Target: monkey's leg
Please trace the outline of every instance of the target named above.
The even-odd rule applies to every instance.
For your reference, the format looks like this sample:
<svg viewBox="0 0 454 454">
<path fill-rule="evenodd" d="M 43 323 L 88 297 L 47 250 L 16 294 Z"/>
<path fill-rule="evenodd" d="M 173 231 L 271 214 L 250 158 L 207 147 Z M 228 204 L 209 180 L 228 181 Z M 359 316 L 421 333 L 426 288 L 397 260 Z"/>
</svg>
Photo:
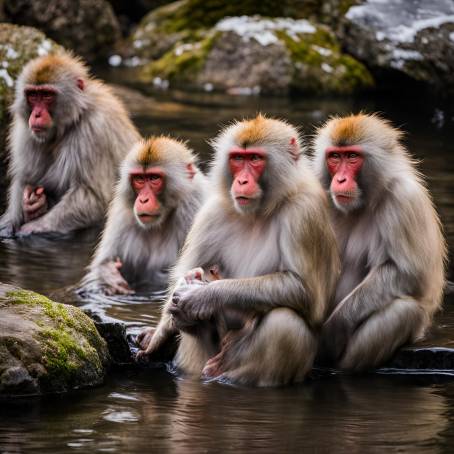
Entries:
<svg viewBox="0 0 454 454">
<path fill-rule="evenodd" d="M 221 376 L 236 383 L 263 386 L 274 386 L 287 383 L 302 381 L 312 366 L 317 346 L 316 338 L 303 319 L 292 310 L 285 308 L 280 308 L 270 311 L 256 326 L 255 330 L 242 337 L 235 337 L 234 341 L 223 351 L 222 360 L 217 366 L 221 372 Z"/>
<path fill-rule="evenodd" d="M 397 349 L 406 343 L 414 341 L 423 336 L 425 328 L 429 322 L 427 314 L 423 311 L 415 300 L 409 299 L 396 299 L 389 305 L 372 315 L 363 323 L 357 329 L 349 341 L 344 354 L 338 365 L 343 369 L 358 371 L 379 366 L 388 360 Z"/>
<path fill-rule="evenodd" d="M 219 339 L 216 335 L 215 325 L 208 322 L 203 322 L 198 325 L 197 330 L 190 334 L 182 332 L 179 347 L 175 359 L 176 366 L 186 373 L 193 375 L 200 375 L 205 364 L 211 356 L 215 355 L 219 350 Z"/>
</svg>

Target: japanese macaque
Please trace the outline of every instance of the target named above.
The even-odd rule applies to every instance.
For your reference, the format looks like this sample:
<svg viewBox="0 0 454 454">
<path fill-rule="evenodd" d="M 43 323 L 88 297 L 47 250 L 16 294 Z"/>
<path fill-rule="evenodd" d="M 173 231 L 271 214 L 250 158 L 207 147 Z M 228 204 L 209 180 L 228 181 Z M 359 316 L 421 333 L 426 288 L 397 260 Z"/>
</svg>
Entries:
<svg viewBox="0 0 454 454">
<path fill-rule="evenodd" d="M 289 123 L 259 116 L 254 119 L 235 123 L 223 130 L 213 143 L 216 152 L 210 175 L 213 192 L 197 214 L 173 273 L 173 283 L 182 277 L 195 276 L 200 285 L 176 286 L 170 293 L 157 328 L 144 331 L 138 338 L 141 350 L 137 357 L 152 359 L 169 337 L 180 331 L 181 337 L 175 360 L 177 367 L 192 375 L 230 380 L 237 383 L 269 386 L 301 381 L 312 366 L 317 347 L 317 332 L 325 317 L 325 310 L 334 291 L 340 265 L 335 240 L 329 222 L 326 196 L 302 153 L 298 132 Z M 217 267 L 214 280 L 197 279 L 197 266 L 208 271 L 213 265 Z M 226 321 L 226 329 L 219 329 L 221 318 Z"/>
<path fill-rule="evenodd" d="M 375 115 L 359 115 L 332 119 L 319 129 L 314 144 L 314 167 L 324 187 L 330 193 L 332 204 L 332 223 L 341 253 L 342 269 L 331 314 L 324 325 L 322 354 L 335 361 L 340 368 L 357 371 L 381 365 L 402 345 L 421 339 L 435 312 L 440 307 L 444 280 L 444 265 L 446 250 L 439 219 L 421 176 L 415 169 L 415 163 L 400 142 L 402 133 L 391 127 L 389 123 Z"/>
<path fill-rule="evenodd" d="M 195 214 L 201 204 L 204 187 L 204 176 L 197 167 L 194 154 L 185 144 L 165 136 L 160 136 L 141 141 L 134 145 L 122 164 L 120 180 L 116 188 L 115 196 L 110 206 L 106 225 L 88 273 L 83 280 L 81 287 L 84 291 L 101 291 L 107 294 L 129 294 L 142 286 L 167 284 L 166 280 L 168 268 L 174 264 L 190 227 Z"/>
<path fill-rule="evenodd" d="M 2 235 L 54 232 L 64 233 L 92 225 L 102 220 L 113 191 L 119 164 L 133 143 L 139 139 L 139 134 L 131 122 L 123 106 L 105 85 L 89 76 L 87 69 L 81 61 L 62 51 L 60 54 L 36 58 L 25 66 L 17 81 L 15 100 L 12 106 L 13 121 L 9 136 L 10 159 L 9 172 L 11 183 L 7 210 L 0 220 Z"/>
</svg>

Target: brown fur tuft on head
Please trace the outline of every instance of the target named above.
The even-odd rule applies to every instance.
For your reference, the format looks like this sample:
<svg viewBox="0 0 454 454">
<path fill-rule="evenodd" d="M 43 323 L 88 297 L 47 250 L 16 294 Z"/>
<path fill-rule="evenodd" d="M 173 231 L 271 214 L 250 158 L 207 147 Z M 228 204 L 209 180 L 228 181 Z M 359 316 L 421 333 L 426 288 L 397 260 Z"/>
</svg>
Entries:
<svg viewBox="0 0 454 454">
<path fill-rule="evenodd" d="M 75 74 L 75 77 L 88 78 L 88 69 L 79 57 L 74 56 L 70 53 L 61 51 L 60 53 L 40 57 L 30 62 L 30 71 L 27 83 L 35 85 L 42 85 L 56 82 L 63 76 L 68 73 L 68 70 Z"/>
<path fill-rule="evenodd" d="M 191 150 L 187 147 L 185 143 L 167 136 L 161 135 L 163 136 L 152 136 L 142 141 L 137 156 L 137 162 L 144 167 L 148 167 L 156 163 L 164 161 L 182 161 L 186 163 L 194 162 L 195 158 Z"/>
<path fill-rule="evenodd" d="M 374 141 L 390 151 L 401 140 L 403 133 L 399 129 L 393 128 L 390 122 L 376 114 L 370 114 L 360 113 L 355 115 L 351 115 L 344 117 L 334 117 L 328 120 L 319 130 L 328 129 L 330 141 L 334 146 L 345 146 Z"/>
<path fill-rule="evenodd" d="M 235 140 L 238 145 L 243 148 L 247 148 L 249 146 L 260 143 L 265 140 L 268 135 L 268 126 L 269 120 L 263 114 L 259 114 L 255 119 L 245 121 L 243 128 L 239 131 L 235 137 Z"/>
</svg>

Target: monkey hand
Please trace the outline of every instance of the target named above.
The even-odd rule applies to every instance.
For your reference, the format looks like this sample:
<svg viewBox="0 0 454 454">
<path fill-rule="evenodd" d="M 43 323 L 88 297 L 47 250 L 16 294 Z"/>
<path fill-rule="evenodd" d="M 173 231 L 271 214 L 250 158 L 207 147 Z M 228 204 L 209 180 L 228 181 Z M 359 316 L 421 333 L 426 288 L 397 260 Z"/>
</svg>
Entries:
<svg viewBox="0 0 454 454">
<path fill-rule="evenodd" d="M 322 355 L 336 362 L 338 362 L 342 357 L 354 330 L 354 326 L 346 317 L 342 317 L 339 313 L 333 313 L 325 323 L 322 329 L 322 338 L 321 347 Z"/>
<path fill-rule="evenodd" d="M 44 191 L 44 187 L 40 186 L 34 188 L 30 185 L 26 185 L 24 189 L 23 196 L 23 213 L 25 224 L 41 216 L 47 212 L 48 204 L 46 195 Z"/>
<path fill-rule="evenodd" d="M 203 285 L 191 286 L 177 289 L 173 295 L 171 304 L 169 307 L 169 311 L 172 316 L 176 327 L 184 331 L 201 321 L 205 321 L 210 319 L 216 311 L 217 307 L 215 303 L 205 293 L 211 284 L 205 284 Z"/>
<path fill-rule="evenodd" d="M 99 271 L 101 277 L 102 287 L 105 294 L 110 296 L 115 294 L 128 295 L 136 293 L 130 288 L 128 283 L 121 274 L 120 269 L 123 265 L 120 259 L 117 257 L 115 261 L 111 260 L 101 265 Z"/>
<path fill-rule="evenodd" d="M 146 362 L 154 360 L 160 361 L 169 356 L 169 360 L 173 356 L 174 352 L 169 355 L 169 342 L 171 343 L 175 339 L 174 335 L 178 333 L 172 329 L 163 328 L 161 324 L 155 328 L 151 327 L 143 330 L 137 338 L 136 342 L 140 349 L 137 353 L 135 359 L 139 362 Z"/>
</svg>

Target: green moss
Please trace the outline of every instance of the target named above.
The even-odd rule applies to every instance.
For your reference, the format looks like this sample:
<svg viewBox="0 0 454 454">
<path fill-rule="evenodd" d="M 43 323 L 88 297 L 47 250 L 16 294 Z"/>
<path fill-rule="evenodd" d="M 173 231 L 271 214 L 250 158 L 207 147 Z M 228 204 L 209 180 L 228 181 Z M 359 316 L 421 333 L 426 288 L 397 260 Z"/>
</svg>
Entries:
<svg viewBox="0 0 454 454">
<path fill-rule="evenodd" d="M 51 377 L 58 377 L 69 381 L 75 375 L 79 373 L 80 368 L 83 364 L 88 362 L 92 364 L 100 371 L 102 370 L 102 364 L 95 349 L 89 345 L 82 346 L 76 342 L 73 333 L 61 329 L 43 328 L 39 333 L 42 339 L 43 349 L 43 363 Z"/>
<path fill-rule="evenodd" d="M 211 50 L 220 33 L 212 33 L 198 41 L 193 41 L 189 40 L 177 43 L 171 50 L 166 53 L 159 59 L 145 66 L 141 73 L 144 80 L 149 80 L 150 78 L 159 77 L 174 83 L 185 82 L 192 82 L 198 73 L 202 70 L 208 54 Z M 192 46 L 185 49 L 183 46 Z M 180 54 L 178 48 L 182 49 Z M 196 34 L 195 37 L 201 36 Z"/>
<path fill-rule="evenodd" d="M 44 315 L 50 319 L 52 327 L 42 319 L 34 321 L 40 328 L 38 332 L 43 348 L 43 362 L 51 378 L 60 377 L 67 380 L 75 375 L 83 364 L 92 364 L 97 371 L 102 371 L 102 362 L 99 353 L 105 350 L 105 345 L 94 324 L 82 311 L 74 307 L 54 302 L 46 297 L 31 291 L 21 290 L 6 292 L 6 304 L 35 306 L 39 307 Z"/>
<path fill-rule="evenodd" d="M 212 27 L 220 20 L 228 16 L 255 15 L 260 15 L 266 17 L 292 17 L 296 18 L 310 15 L 318 8 L 316 0 L 283 0 L 279 1 L 271 0 L 232 0 L 227 2 L 223 0 L 186 0 L 163 25 L 164 29 L 168 32 L 176 32 L 188 29 L 206 29 Z"/>
<path fill-rule="evenodd" d="M 317 27 L 316 33 L 302 34 L 295 38 L 290 36 L 284 31 L 277 31 L 276 34 L 285 44 L 295 65 L 293 88 L 302 91 L 310 91 L 315 94 L 328 92 L 333 93 L 346 94 L 373 86 L 374 81 L 370 73 L 364 65 L 350 56 L 342 53 L 338 42 L 334 35 L 324 27 Z M 332 69 L 330 73 L 323 70 L 324 63 Z"/>
</svg>

